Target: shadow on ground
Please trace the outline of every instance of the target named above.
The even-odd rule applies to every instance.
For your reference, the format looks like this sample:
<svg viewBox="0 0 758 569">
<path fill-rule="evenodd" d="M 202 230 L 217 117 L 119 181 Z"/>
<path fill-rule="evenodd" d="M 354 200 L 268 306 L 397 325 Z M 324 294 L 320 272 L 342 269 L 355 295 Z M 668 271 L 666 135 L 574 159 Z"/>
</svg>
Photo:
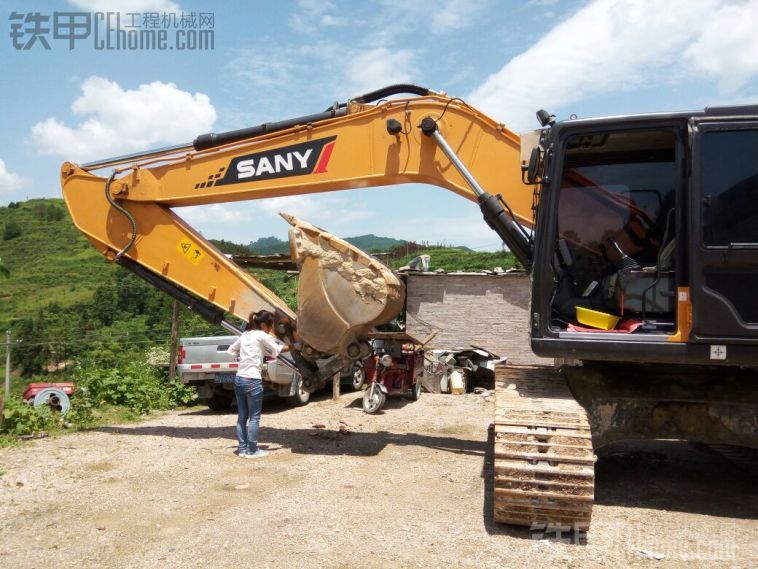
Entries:
<svg viewBox="0 0 758 569">
<path fill-rule="evenodd" d="M 595 501 L 596 506 L 613 506 L 684 512 L 709 516 L 748 519 L 758 519 L 758 493 L 755 486 L 755 473 L 741 468 L 703 446 L 679 441 L 632 441 L 612 444 L 597 450 Z M 265 446 L 289 448 L 294 454 L 312 454 L 330 456 L 376 456 L 389 445 L 420 447 L 482 458 L 481 475 L 484 483 L 483 522 L 488 533 L 527 539 L 534 537 L 529 528 L 505 526 L 493 522 L 493 432 L 490 428 L 487 441 L 452 437 L 432 433 L 348 432 L 311 428 L 283 429 L 262 425 L 261 438 Z M 142 426 L 100 427 L 94 431 L 124 435 L 170 437 L 186 439 L 226 439 L 236 441 L 232 424 L 221 427 Z M 582 535 L 572 539 L 583 543 Z M 204 414 L 208 411 L 197 411 L 190 414 Z"/>
<path fill-rule="evenodd" d="M 747 519 L 758 519 L 758 492 L 755 485 L 756 473 L 731 462 L 703 445 L 677 441 L 630 441 L 612 444 L 597 450 L 595 493 L 595 506 L 610 506 L 684 512 L 708 516 Z M 488 533 L 507 535 L 513 537 L 532 538 L 530 529 L 496 524 L 493 520 L 493 464 L 494 434 L 490 428 L 482 472 L 484 484 L 483 522 Z M 583 543 L 585 535 L 564 534 L 555 538 L 546 534 L 543 538 L 566 543 Z"/>
<path fill-rule="evenodd" d="M 597 450 L 595 504 L 607 506 L 636 507 L 695 513 L 712 516 L 758 519 L 758 496 L 755 473 L 740 467 L 702 445 L 678 441 L 631 441 L 611 444 Z"/>
<path fill-rule="evenodd" d="M 405 446 L 415 446 L 460 454 L 484 456 L 486 442 L 429 434 L 407 433 L 394 433 L 386 431 L 366 432 L 343 432 L 332 430 L 312 428 L 304 429 L 300 428 L 284 429 L 262 425 L 259 438 L 264 444 L 288 448 L 295 454 L 343 455 L 356 456 L 376 456 L 388 445 Z M 170 437 L 189 439 L 228 439 L 236 441 L 234 428 L 230 425 L 221 427 L 143 426 L 98 427 L 92 430 L 97 432 L 112 433 L 124 435 Z"/>
</svg>

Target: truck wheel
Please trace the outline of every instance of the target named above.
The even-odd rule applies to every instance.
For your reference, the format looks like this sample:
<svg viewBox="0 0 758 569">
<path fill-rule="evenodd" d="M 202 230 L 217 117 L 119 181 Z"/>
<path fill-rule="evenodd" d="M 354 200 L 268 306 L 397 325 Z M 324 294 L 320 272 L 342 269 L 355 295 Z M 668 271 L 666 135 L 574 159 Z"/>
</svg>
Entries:
<svg viewBox="0 0 758 569">
<path fill-rule="evenodd" d="M 365 383 L 365 371 L 362 363 L 355 361 L 352 375 L 348 376 L 344 376 L 344 381 L 342 382 L 346 384 L 354 391 L 360 391 L 363 387 Z"/>
<path fill-rule="evenodd" d="M 211 398 L 204 399 L 201 401 L 213 411 L 224 411 L 230 409 L 234 396 L 234 392 L 225 390 L 215 390 Z"/>
<path fill-rule="evenodd" d="M 287 402 L 289 405 L 298 407 L 307 405 L 309 401 L 311 393 L 307 392 L 304 388 L 301 380 L 299 376 L 294 379 L 294 381 L 297 381 L 296 391 L 294 395 L 287 397 Z"/>
</svg>

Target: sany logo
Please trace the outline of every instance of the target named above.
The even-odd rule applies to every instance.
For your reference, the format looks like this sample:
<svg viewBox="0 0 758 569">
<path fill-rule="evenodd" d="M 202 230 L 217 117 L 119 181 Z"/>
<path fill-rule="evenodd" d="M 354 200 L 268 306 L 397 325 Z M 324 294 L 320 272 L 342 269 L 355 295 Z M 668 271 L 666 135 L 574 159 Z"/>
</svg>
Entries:
<svg viewBox="0 0 758 569">
<path fill-rule="evenodd" d="M 269 174 L 278 173 L 284 171 L 293 172 L 293 157 L 296 158 L 299 164 L 299 168 L 305 170 L 308 164 L 308 160 L 312 154 L 314 149 L 310 148 L 303 154 L 297 151 L 287 152 L 286 155 L 278 154 L 274 154 L 274 164 L 265 156 L 261 157 L 256 164 L 256 160 L 252 158 L 238 162 L 236 166 L 238 179 L 248 178 L 265 174 Z"/>
<path fill-rule="evenodd" d="M 223 178 L 216 182 L 216 186 L 245 182 L 321 173 L 326 171 L 337 137 L 333 136 L 275 149 L 242 156 L 233 159 L 229 165 Z"/>
</svg>

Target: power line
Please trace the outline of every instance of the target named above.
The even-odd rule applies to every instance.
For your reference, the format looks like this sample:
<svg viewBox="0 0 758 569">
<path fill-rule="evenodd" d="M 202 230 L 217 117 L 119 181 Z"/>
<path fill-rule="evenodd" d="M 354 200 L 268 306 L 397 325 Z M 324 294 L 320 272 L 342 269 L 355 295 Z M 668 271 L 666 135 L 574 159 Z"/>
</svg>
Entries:
<svg viewBox="0 0 758 569">
<path fill-rule="evenodd" d="M 162 338 L 153 338 L 145 340 L 128 340 L 129 336 L 136 337 L 147 337 L 151 335 L 156 335 L 157 330 L 149 330 L 145 332 L 128 332 L 118 335 L 110 335 L 95 337 L 80 336 L 65 338 L 58 338 L 37 342 L 29 342 L 22 340 L 16 340 L 16 345 L 23 346 L 66 345 L 86 344 L 115 342 L 121 344 L 148 342 L 162 342 L 166 340 Z M 217 329 L 201 329 L 193 332 L 193 334 L 200 334 L 211 337 L 228 336 Z M 161 334 L 164 332 L 170 332 L 170 328 L 160 330 Z"/>
<path fill-rule="evenodd" d="M 92 344 L 100 341 L 88 340 L 90 341 L 74 342 L 52 341 L 48 342 L 30 343 L 20 342 L 15 346 L 19 347 L 23 345 L 32 347 L 37 346 L 48 346 L 52 345 L 63 346 L 71 346 L 79 344 Z M 165 341 L 159 340 L 128 340 L 126 341 L 122 341 L 116 342 L 120 345 L 141 344 L 152 344 L 159 345 Z"/>
</svg>

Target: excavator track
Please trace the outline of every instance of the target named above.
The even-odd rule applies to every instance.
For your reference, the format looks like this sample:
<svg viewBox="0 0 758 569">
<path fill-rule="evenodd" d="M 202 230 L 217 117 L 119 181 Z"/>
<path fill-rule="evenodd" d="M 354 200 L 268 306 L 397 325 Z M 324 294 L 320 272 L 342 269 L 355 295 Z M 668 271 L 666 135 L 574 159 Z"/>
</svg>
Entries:
<svg viewBox="0 0 758 569">
<path fill-rule="evenodd" d="M 494 427 L 494 520 L 499 523 L 534 527 L 559 526 L 585 531 L 589 528 L 594 497 L 594 457 L 590 426 L 585 411 L 573 397 L 564 379 L 556 369 L 548 367 L 499 365 L 496 369 L 496 413 Z"/>
</svg>

